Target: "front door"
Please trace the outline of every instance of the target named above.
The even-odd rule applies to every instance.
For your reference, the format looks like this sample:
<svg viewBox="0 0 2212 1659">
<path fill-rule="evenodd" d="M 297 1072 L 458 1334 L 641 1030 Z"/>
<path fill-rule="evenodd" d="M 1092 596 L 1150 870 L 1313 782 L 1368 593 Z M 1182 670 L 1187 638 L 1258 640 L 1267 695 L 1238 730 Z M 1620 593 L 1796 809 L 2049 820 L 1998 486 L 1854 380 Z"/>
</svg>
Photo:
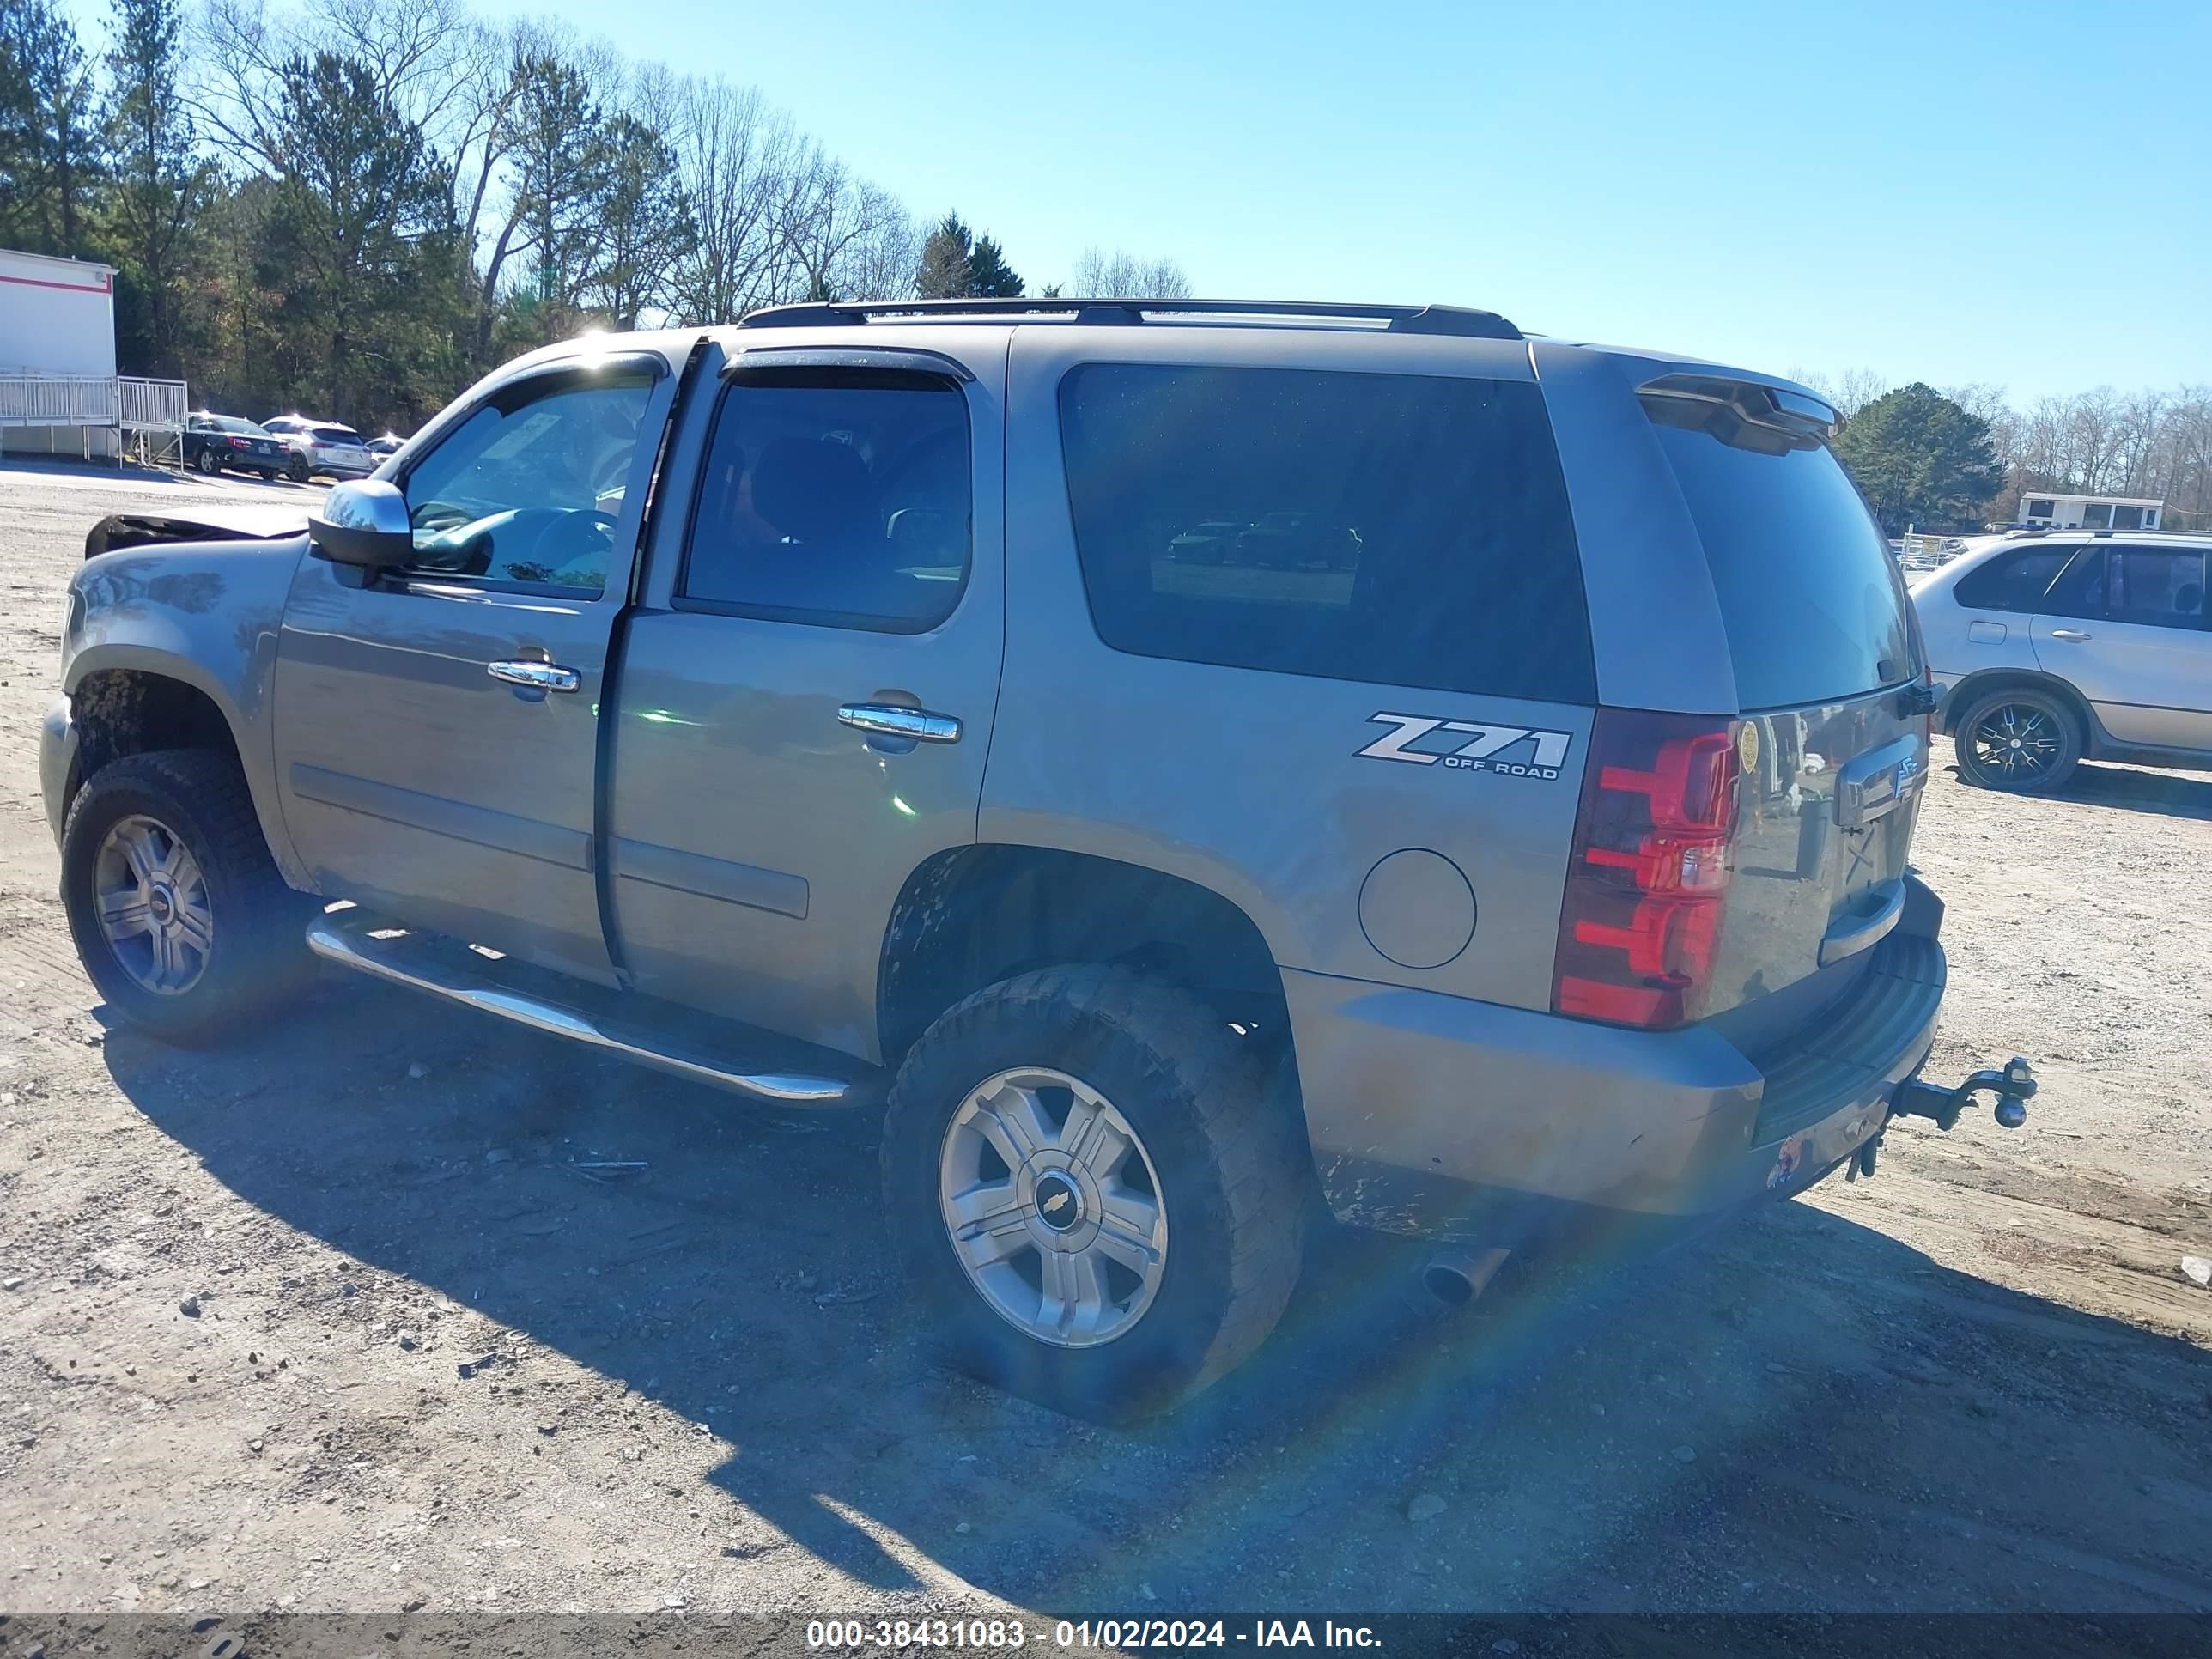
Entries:
<svg viewBox="0 0 2212 1659">
<path fill-rule="evenodd" d="M 2207 553 L 2203 548 L 2113 543 L 2091 545 L 2061 576 L 2034 619 L 2034 647 L 2041 668 L 2074 684 L 2091 703 L 2106 731 L 2119 744 L 2212 751 L 2212 631 L 2208 631 Z"/>
<path fill-rule="evenodd" d="M 596 902 L 594 814 L 599 720 L 613 623 L 625 604 L 643 502 L 676 378 L 666 358 L 650 355 L 549 366 L 502 383 L 453 415 L 401 477 L 417 550 L 412 565 L 356 585 L 356 573 L 314 556 L 302 560 L 283 620 L 275 679 L 276 769 L 288 830 L 322 890 L 416 924 L 606 983 L 615 978 Z"/>
<path fill-rule="evenodd" d="M 672 471 L 641 603 L 627 626 L 610 768 L 608 865 L 622 957 L 640 989 L 876 1059 L 876 980 L 885 927 L 908 876 L 935 854 L 973 842 L 1004 647 L 1000 565 L 1005 333 L 993 328 L 900 329 L 901 343 L 933 343 L 939 350 L 805 349 L 752 345 L 726 364 L 710 353 L 697 395 L 718 400 L 703 444 L 687 441 Z"/>
</svg>

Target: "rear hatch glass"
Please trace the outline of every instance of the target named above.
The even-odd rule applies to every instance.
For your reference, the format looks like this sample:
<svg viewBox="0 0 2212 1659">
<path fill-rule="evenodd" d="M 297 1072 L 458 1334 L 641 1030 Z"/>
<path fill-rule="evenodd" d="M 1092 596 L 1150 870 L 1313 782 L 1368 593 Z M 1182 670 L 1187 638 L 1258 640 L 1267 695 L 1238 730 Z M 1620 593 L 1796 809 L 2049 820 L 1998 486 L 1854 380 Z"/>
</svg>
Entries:
<svg viewBox="0 0 2212 1659">
<path fill-rule="evenodd" d="M 1749 1004 L 1818 975 L 1827 981 L 1785 1000 L 1793 1014 L 1807 1015 L 1849 988 L 1869 952 L 1848 947 L 1879 931 L 1888 907 L 1899 897 L 1928 759 L 1927 726 L 1899 694 L 1920 675 L 1920 652 L 1901 572 L 1855 485 L 1826 443 L 1802 431 L 1745 422 L 1726 404 L 1647 393 L 1644 402 L 1705 549 L 1746 719 L 1738 738 L 1738 812 L 1732 877 L 1709 1009 Z"/>
</svg>

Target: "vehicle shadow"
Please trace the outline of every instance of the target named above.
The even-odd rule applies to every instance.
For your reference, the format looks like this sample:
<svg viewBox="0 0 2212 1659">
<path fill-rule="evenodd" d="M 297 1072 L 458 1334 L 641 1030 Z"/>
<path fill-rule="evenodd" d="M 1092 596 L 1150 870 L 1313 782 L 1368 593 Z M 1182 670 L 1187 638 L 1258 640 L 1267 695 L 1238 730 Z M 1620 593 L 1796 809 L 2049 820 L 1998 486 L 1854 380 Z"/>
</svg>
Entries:
<svg viewBox="0 0 2212 1659">
<path fill-rule="evenodd" d="M 2063 788 L 2039 799 L 2117 808 L 2197 820 L 2212 820 L 2212 775 L 2149 769 L 2112 763 L 2081 763 Z M 1949 769 L 1957 776 L 1955 763 Z"/>
<path fill-rule="evenodd" d="M 118 1028 L 104 1049 L 114 1079 L 143 1113 L 248 1204 L 363 1262 L 429 1286 L 700 1425 L 730 1449 L 691 1504 L 734 1521 L 737 1504 L 812 1555 L 878 1591 L 944 1593 L 948 1575 L 1029 1607 L 1096 1615 L 1211 1610 L 2212 1609 L 2212 1467 L 2205 1356 L 2191 1346 L 1956 1273 L 1884 1235 L 1802 1205 L 1784 1205 L 1665 1255 L 1604 1243 L 1576 1267 L 1516 1265 L 1470 1313 L 1440 1316 L 1408 1289 L 1419 1250 L 1401 1241 L 1334 1232 L 1323 1240 L 1284 1327 L 1255 1359 L 1176 1417 L 1128 1431 L 1077 1424 L 931 1368 L 902 1314 L 876 1194 L 876 1127 L 866 1115 L 769 1113 L 365 981 L 321 984 L 294 1018 L 239 1048 L 191 1057 Z M 730 1549 L 728 1589 L 741 1597 L 752 1548 Z"/>
</svg>

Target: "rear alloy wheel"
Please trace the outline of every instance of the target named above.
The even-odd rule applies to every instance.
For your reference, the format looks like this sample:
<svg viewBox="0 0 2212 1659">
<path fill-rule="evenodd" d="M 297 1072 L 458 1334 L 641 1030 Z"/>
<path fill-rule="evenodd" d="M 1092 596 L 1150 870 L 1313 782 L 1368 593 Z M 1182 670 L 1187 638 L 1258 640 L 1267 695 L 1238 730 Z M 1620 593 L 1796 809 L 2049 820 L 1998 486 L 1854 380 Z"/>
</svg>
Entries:
<svg viewBox="0 0 2212 1659">
<path fill-rule="evenodd" d="M 1115 967 L 1077 966 L 1032 973 L 986 988 L 939 1017 L 905 1059 L 890 1098 L 882 1158 L 888 1218 L 925 1340 L 945 1363 L 1060 1411 L 1112 1422 L 1170 1408 L 1234 1367 L 1262 1342 L 1287 1302 L 1301 1265 L 1310 1160 L 1294 1117 L 1267 1092 L 1255 1054 L 1204 1003 L 1161 980 Z"/>
<path fill-rule="evenodd" d="M 211 447 L 203 447 L 195 459 L 195 466 L 199 472 L 205 476 L 215 476 L 222 471 L 220 460 Z"/>
<path fill-rule="evenodd" d="M 1955 727 L 1954 743 L 1961 776 L 1980 787 L 2014 793 L 2045 793 L 2063 787 L 2081 757 L 2079 730 L 2071 711 L 2051 694 L 2023 687 L 1993 692 L 1969 707 Z"/>
<path fill-rule="evenodd" d="M 305 457 L 295 454 L 289 462 L 286 469 L 287 476 L 294 482 L 305 484 L 310 481 L 311 472 L 310 466 Z"/>
<path fill-rule="evenodd" d="M 1000 1072 L 970 1091 L 953 1116 L 939 1155 L 939 1212 L 970 1283 L 993 1310 L 1021 1332 L 1046 1345 L 1074 1348 L 1112 1340 L 1140 1321 L 1157 1297 L 1165 1270 L 1169 1231 L 1157 1173 L 1137 1132 L 1108 1099 L 1079 1079 L 1047 1066 Z"/>
</svg>

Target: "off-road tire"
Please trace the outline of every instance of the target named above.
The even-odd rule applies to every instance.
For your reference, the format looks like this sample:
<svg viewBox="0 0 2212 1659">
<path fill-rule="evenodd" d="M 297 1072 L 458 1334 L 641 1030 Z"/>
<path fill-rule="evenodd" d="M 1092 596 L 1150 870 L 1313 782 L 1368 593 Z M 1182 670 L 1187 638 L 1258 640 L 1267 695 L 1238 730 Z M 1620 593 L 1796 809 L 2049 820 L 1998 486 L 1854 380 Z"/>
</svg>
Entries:
<svg viewBox="0 0 2212 1659">
<path fill-rule="evenodd" d="M 984 988 L 939 1017 L 904 1059 L 890 1097 L 880 1160 L 889 1223 L 923 1340 L 947 1364 L 1061 1412 L 1103 1421 L 1123 1421 L 1172 1408 L 1247 1358 L 1274 1327 L 1291 1294 L 1301 1265 L 1311 1161 L 1298 1123 L 1267 1090 L 1259 1056 L 1199 1000 L 1164 981 L 1123 969 L 1082 964 L 1033 972 Z M 1123 1335 L 1092 1346 L 1060 1347 L 1028 1334 L 988 1304 L 957 1258 L 939 1203 L 939 1167 L 949 1124 L 970 1091 L 997 1073 L 1032 1065 L 1061 1071 L 1100 1091 L 1135 1128 L 1156 1170 L 1169 1229 L 1163 1279 L 1152 1304 Z"/>
<path fill-rule="evenodd" d="M 2025 685 L 1996 690 L 1975 699 L 1962 713 L 1954 727 L 1955 753 L 1960 777 L 1976 787 L 2021 794 L 2047 794 L 2063 788 L 2073 775 L 2083 752 L 2082 728 L 2078 713 L 2059 695 Z M 2030 775 L 2008 775 L 1978 758 L 1972 737 L 1980 724 L 2008 706 L 2040 714 L 2050 725 L 2057 749 L 2047 765 Z"/>
<path fill-rule="evenodd" d="M 195 1046 L 212 1042 L 269 1008 L 313 975 L 313 961 L 302 936 L 312 902 L 287 886 L 270 854 L 245 781 L 231 757 L 207 750 L 167 750 L 125 757 L 100 769 L 85 783 L 70 807 L 63 835 L 61 896 L 80 959 L 103 1000 L 128 1022 L 175 1044 Z M 214 936 L 198 981 L 178 994 L 162 994 L 140 985 L 119 962 L 100 923 L 94 885 L 98 852 L 111 827 L 132 814 L 151 817 L 188 847 L 205 880 Z"/>
</svg>

